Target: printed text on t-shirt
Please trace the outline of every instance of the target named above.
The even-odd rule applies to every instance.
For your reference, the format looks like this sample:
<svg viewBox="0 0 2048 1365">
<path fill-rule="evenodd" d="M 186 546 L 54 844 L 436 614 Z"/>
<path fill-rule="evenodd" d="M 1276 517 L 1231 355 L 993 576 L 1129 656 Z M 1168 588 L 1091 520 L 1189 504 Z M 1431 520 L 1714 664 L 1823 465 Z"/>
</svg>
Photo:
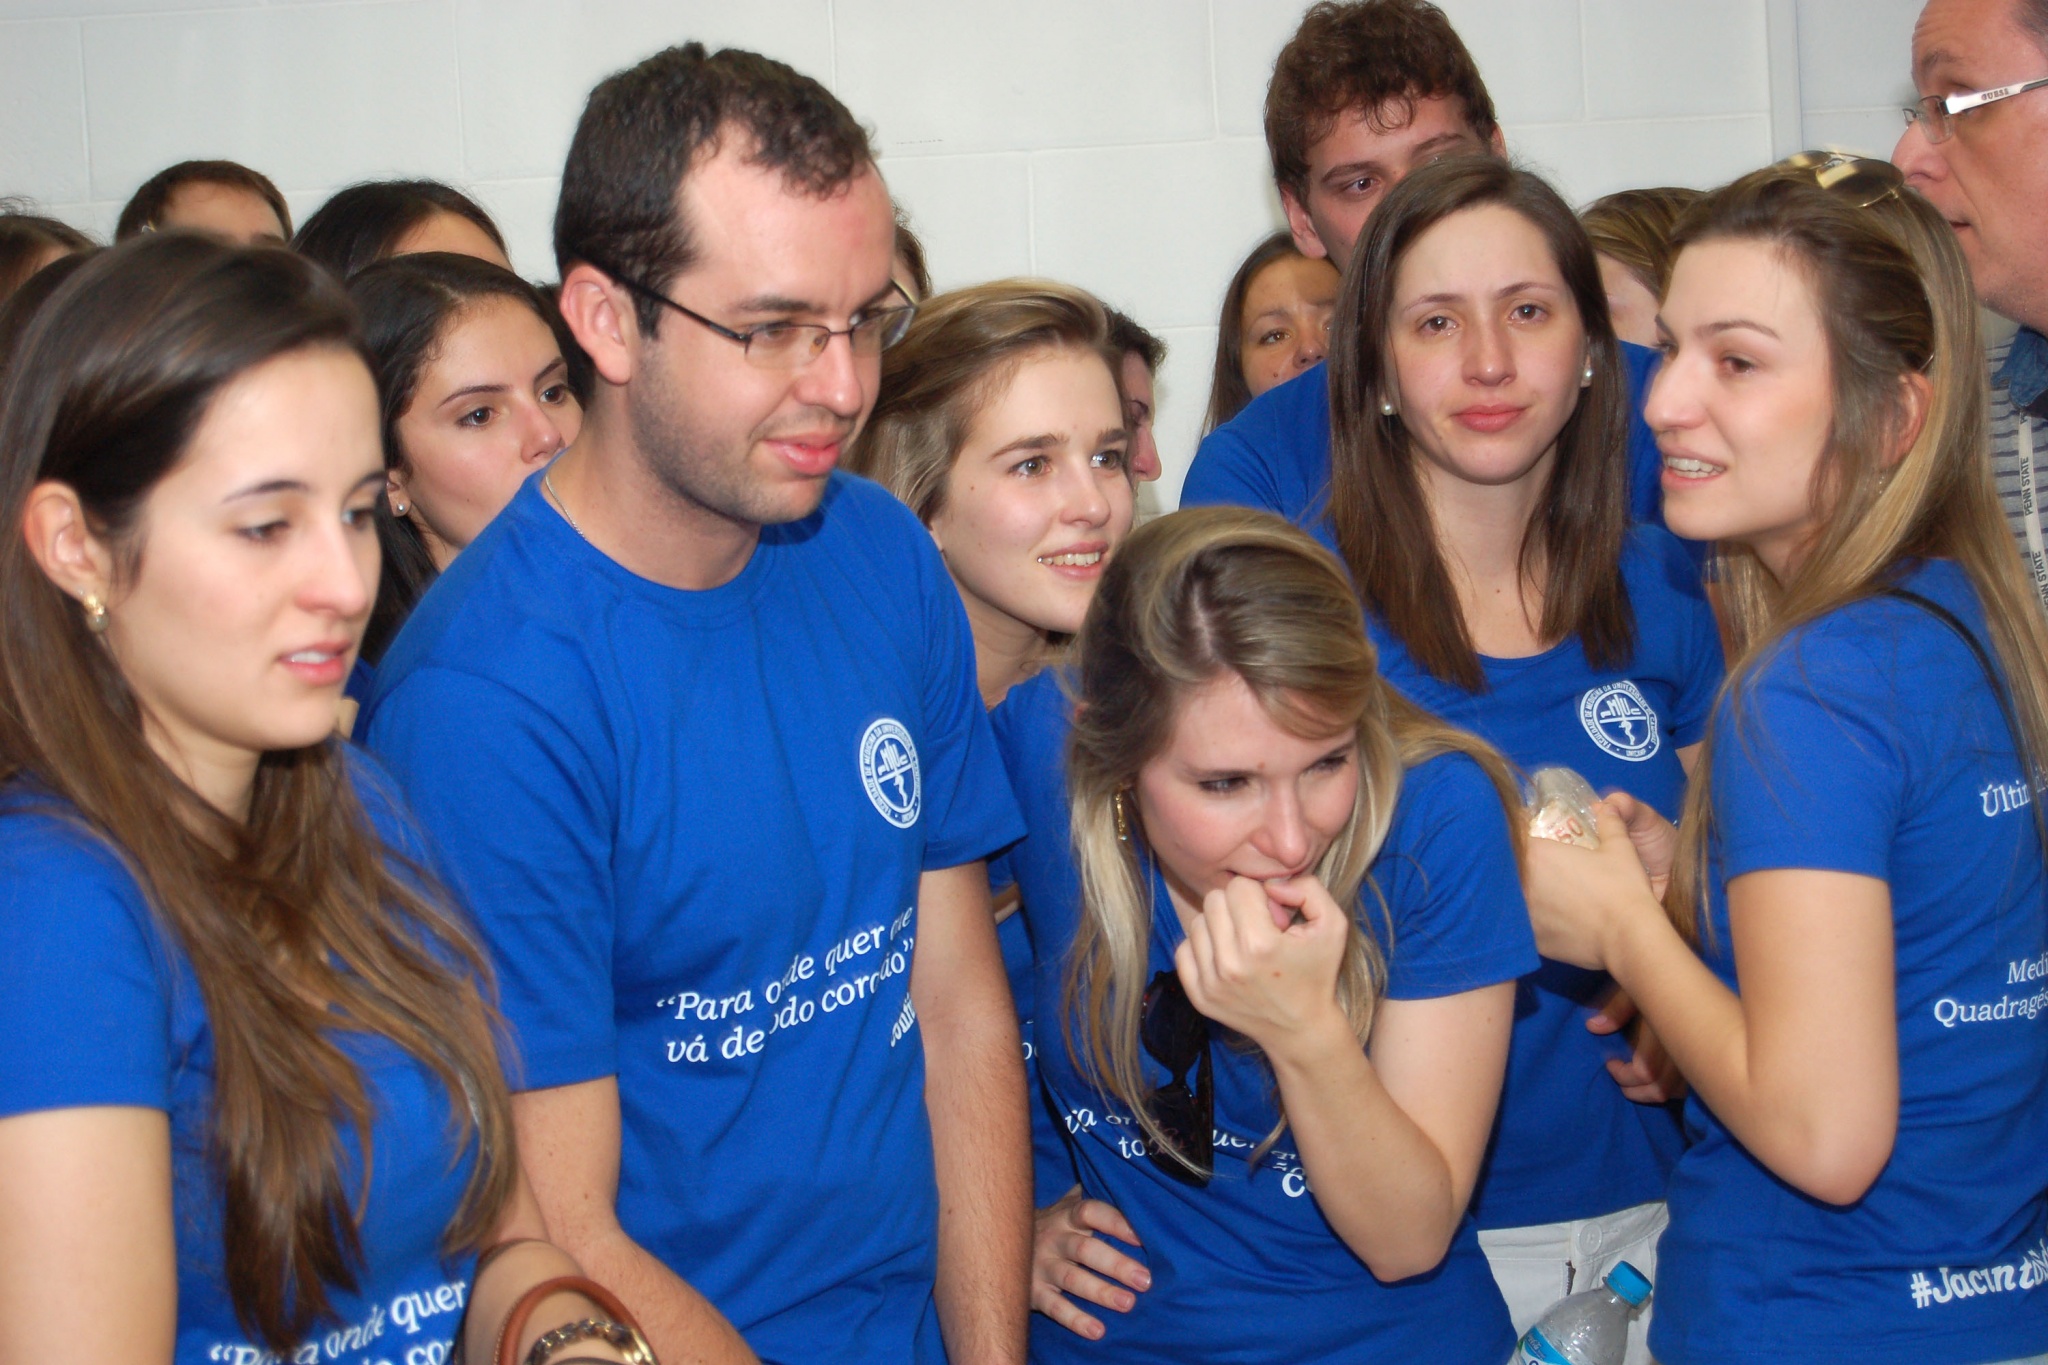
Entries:
<svg viewBox="0 0 2048 1365">
<path fill-rule="evenodd" d="M 665 1039 L 666 1058 L 671 1064 L 702 1064 L 717 1057 L 729 1063 L 762 1053 L 773 1038 L 847 1009 L 878 994 L 887 983 L 908 974 L 914 955 L 914 907 L 909 907 L 888 923 L 863 927 L 839 939 L 820 954 L 804 951 L 795 954 L 783 971 L 756 990 L 748 985 L 731 991 L 686 989 L 656 1001 L 656 1009 L 672 1011 L 675 1022 L 721 1024 L 732 1019 L 731 1030 L 702 1031 Z M 915 1025 L 915 1012 L 906 990 L 901 1008 L 894 1015 L 889 1046 L 895 1047 Z"/>
</svg>

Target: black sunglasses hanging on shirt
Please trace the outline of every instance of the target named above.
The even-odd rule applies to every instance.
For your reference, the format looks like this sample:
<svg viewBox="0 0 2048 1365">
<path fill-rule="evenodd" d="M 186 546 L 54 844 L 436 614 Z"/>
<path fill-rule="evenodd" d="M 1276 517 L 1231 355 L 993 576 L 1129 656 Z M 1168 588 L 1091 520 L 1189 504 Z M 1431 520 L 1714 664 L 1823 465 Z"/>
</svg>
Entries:
<svg viewBox="0 0 2048 1365">
<path fill-rule="evenodd" d="M 1147 1107 L 1172 1150 L 1162 1150 L 1159 1145 L 1148 1141 L 1144 1147 L 1153 1164 L 1174 1179 L 1197 1188 L 1205 1187 L 1213 1174 L 1214 1107 L 1209 1023 L 1192 1005 L 1176 972 L 1169 969 L 1157 972 L 1144 993 L 1141 1015 L 1141 1041 L 1145 1052 L 1170 1072 L 1170 1080 L 1154 1089 Z M 1187 1082 L 1190 1069 L 1196 1074 L 1192 1089 Z"/>
</svg>

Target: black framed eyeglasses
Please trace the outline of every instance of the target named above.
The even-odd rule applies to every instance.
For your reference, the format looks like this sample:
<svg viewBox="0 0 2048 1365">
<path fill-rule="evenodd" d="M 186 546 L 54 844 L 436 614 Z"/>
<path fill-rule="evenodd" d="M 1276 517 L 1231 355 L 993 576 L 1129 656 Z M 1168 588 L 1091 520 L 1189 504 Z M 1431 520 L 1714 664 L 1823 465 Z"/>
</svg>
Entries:
<svg viewBox="0 0 2048 1365">
<path fill-rule="evenodd" d="M 906 333 L 917 311 L 914 302 L 863 313 L 846 329 L 833 329 L 821 324 L 776 321 L 741 330 L 729 328 L 689 308 L 654 289 L 608 267 L 591 262 L 632 293 L 665 306 L 713 332 L 740 345 L 747 360 L 760 368 L 790 370 L 804 367 L 822 355 L 834 336 L 846 336 L 854 355 L 875 356 L 897 343 Z M 891 286 L 908 301 L 909 295 L 892 279 Z"/>
<path fill-rule="evenodd" d="M 1139 1034 L 1146 1053 L 1168 1070 L 1171 1079 L 1153 1090 L 1147 1109 L 1173 1150 L 1165 1151 L 1148 1141 L 1144 1147 L 1153 1164 L 1174 1179 L 1197 1188 L 1205 1187 L 1213 1175 L 1214 1110 L 1211 1037 L 1206 1019 L 1191 1004 L 1176 972 L 1164 969 L 1155 974 L 1144 993 Z M 1195 1073 L 1192 1088 L 1187 1081 L 1190 1070 Z"/>
<path fill-rule="evenodd" d="M 1918 123 L 1929 143 L 1942 143 L 1954 135 L 1954 119 L 1961 114 L 2048 85 L 2048 76 L 1983 90 L 1940 96 L 1923 97 L 1901 110 L 1908 126 Z"/>
<path fill-rule="evenodd" d="M 1906 183 L 1903 173 L 1891 162 L 1826 151 L 1802 151 L 1775 163 L 1774 169 L 1808 178 L 1819 187 L 1862 209 L 1898 195 Z"/>
</svg>

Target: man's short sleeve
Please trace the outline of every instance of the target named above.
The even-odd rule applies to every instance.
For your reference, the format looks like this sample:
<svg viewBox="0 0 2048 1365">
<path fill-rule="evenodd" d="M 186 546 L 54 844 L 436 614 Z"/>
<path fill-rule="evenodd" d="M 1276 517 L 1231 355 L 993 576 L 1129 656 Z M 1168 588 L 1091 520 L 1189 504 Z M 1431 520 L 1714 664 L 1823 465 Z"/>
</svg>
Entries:
<svg viewBox="0 0 2048 1365">
<path fill-rule="evenodd" d="M 468 905 L 498 973 L 502 1007 L 514 1030 L 517 1054 L 510 1068 L 514 1089 L 537 1089 L 598 1079 L 616 1072 L 613 996 L 612 785 L 593 755 L 575 741 L 563 719 L 497 683 L 449 669 L 429 667 L 410 674 L 378 702 L 365 739 L 395 777 L 435 846 L 456 894 Z"/>
</svg>

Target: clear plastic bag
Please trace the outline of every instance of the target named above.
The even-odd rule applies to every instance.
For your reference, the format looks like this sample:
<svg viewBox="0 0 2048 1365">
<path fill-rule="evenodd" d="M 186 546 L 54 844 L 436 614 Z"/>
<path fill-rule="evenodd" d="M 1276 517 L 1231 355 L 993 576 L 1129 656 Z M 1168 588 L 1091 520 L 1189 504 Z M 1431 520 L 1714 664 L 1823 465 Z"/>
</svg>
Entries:
<svg viewBox="0 0 2048 1365">
<path fill-rule="evenodd" d="M 1555 766 L 1540 769 L 1530 775 L 1528 802 L 1530 836 L 1591 848 L 1599 848 L 1592 808 L 1598 797 L 1583 777 L 1570 768 Z"/>
</svg>

